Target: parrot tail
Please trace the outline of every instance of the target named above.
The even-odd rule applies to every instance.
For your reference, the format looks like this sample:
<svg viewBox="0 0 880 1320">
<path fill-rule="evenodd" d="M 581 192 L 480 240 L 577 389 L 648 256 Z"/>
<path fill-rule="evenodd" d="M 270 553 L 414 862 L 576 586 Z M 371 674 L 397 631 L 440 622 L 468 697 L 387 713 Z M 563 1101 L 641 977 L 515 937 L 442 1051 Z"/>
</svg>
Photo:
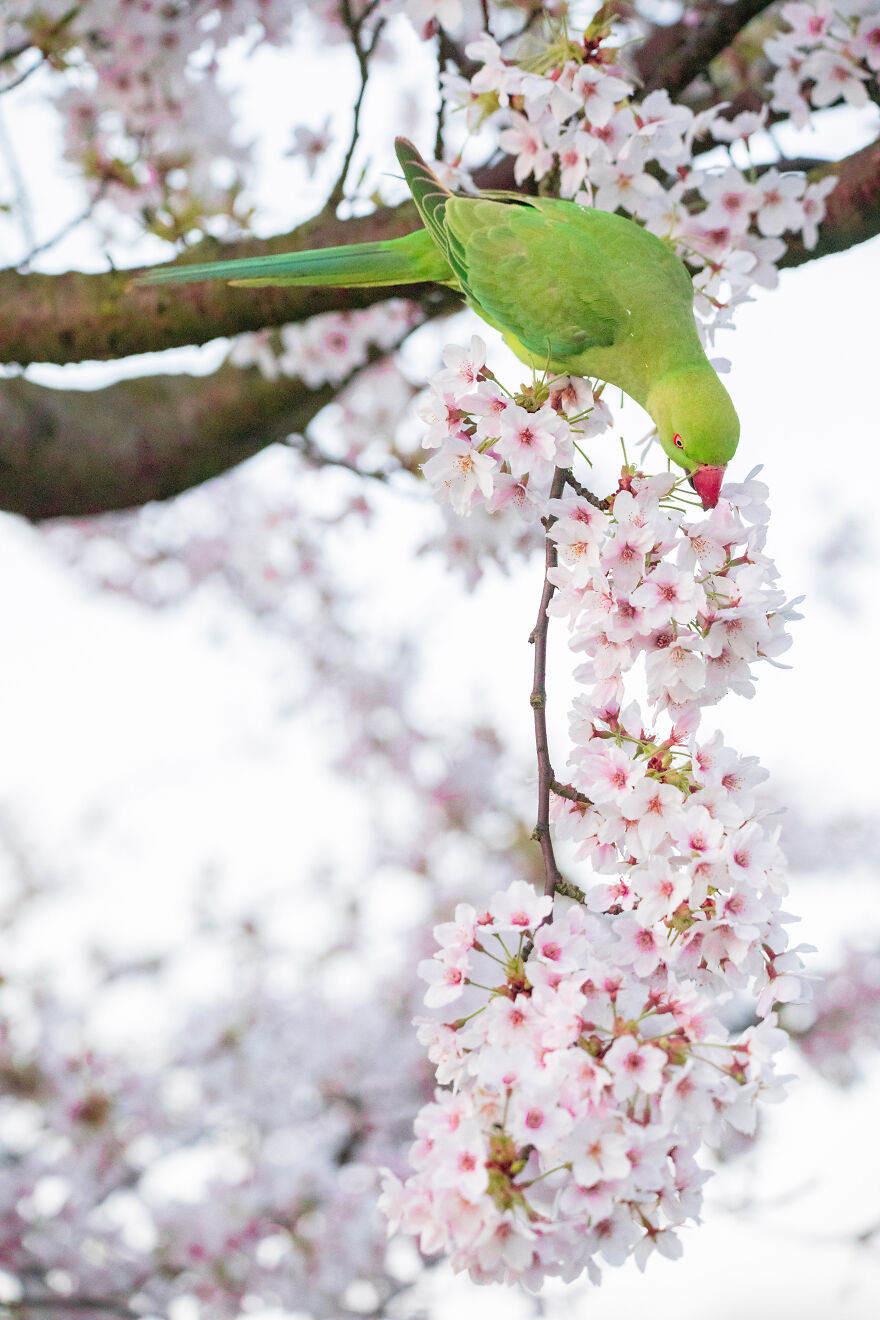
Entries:
<svg viewBox="0 0 880 1320">
<path fill-rule="evenodd" d="M 243 286 L 301 286 L 376 287 L 425 282 L 454 283 L 452 270 L 427 230 L 421 229 L 399 239 L 203 264 L 161 266 L 134 280 L 134 284 L 152 285 L 220 280 Z"/>
</svg>

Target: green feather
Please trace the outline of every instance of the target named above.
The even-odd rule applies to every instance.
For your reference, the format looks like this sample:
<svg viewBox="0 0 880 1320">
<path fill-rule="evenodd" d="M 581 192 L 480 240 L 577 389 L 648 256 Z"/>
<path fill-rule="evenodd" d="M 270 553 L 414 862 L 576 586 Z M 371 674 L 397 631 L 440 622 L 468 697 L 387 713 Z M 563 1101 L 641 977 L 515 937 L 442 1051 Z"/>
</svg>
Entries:
<svg viewBox="0 0 880 1320">
<path fill-rule="evenodd" d="M 488 193 L 475 197 L 454 194 L 439 180 L 411 143 L 398 137 L 397 154 L 424 228 L 400 239 L 204 265 L 175 265 L 158 268 L 136 282 L 154 284 L 219 279 L 250 286 L 271 285 L 385 286 L 436 281 L 459 289 L 477 314 L 502 333 L 515 354 L 535 369 L 598 378 L 620 387 L 652 414 L 665 453 L 686 469 L 725 464 L 736 449 L 740 427 L 730 398 L 705 356 L 694 321 L 692 282 L 670 245 L 627 218 L 557 199 L 524 197 L 511 193 Z"/>
<path fill-rule="evenodd" d="M 135 282 L 149 285 L 217 280 L 248 286 L 293 286 L 376 287 L 425 282 L 449 282 L 452 274 L 426 231 L 420 230 L 399 239 L 212 263 L 158 267 Z"/>
</svg>

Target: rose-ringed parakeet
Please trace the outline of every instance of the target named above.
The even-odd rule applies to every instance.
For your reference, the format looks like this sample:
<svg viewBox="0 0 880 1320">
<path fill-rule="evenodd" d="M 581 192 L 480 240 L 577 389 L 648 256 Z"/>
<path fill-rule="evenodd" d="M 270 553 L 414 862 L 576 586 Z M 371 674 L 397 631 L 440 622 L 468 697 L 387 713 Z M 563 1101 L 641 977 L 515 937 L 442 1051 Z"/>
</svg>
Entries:
<svg viewBox="0 0 880 1320">
<path fill-rule="evenodd" d="M 145 283 L 184 282 L 218 278 L 240 285 L 386 286 L 433 281 L 454 287 L 484 320 L 499 331 L 520 360 L 542 372 L 598 378 L 621 388 L 650 413 L 667 456 L 686 470 L 706 509 L 716 505 L 725 467 L 737 447 L 740 426 L 732 402 L 704 353 L 693 316 L 693 287 L 686 269 L 667 244 L 629 219 L 564 200 L 495 192 L 474 197 L 454 194 L 443 185 L 408 141 L 399 137 L 396 152 L 425 228 L 394 240 L 199 265 L 158 268 L 143 278 Z"/>
</svg>

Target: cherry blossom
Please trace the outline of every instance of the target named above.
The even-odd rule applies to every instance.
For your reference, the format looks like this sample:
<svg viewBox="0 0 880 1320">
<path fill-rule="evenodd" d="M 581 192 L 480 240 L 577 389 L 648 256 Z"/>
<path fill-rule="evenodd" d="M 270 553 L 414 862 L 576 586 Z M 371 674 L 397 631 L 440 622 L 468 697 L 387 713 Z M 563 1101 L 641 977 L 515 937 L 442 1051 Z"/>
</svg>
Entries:
<svg viewBox="0 0 880 1320">
<path fill-rule="evenodd" d="M 433 544 L 473 583 L 487 561 L 505 569 L 548 531 L 557 551 L 551 618 L 568 629 L 577 667 L 564 778 L 550 802 L 554 835 L 571 843 L 570 879 L 584 901 L 542 898 L 508 859 L 471 882 L 435 842 L 495 790 L 474 739 L 461 768 L 424 792 L 431 829 L 407 851 L 386 831 L 376 868 L 406 860 L 408 872 L 442 887 L 448 900 L 433 956 L 413 937 L 426 1008 L 413 1041 L 403 1022 L 413 1012 L 398 982 L 385 988 L 403 1016 L 368 998 L 354 1037 L 317 996 L 254 1003 L 247 1023 L 228 1005 L 184 1023 L 166 1059 L 172 1073 L 199 1079 L 199 1103 L 170 1107 L 147 1070 L 44 1037 L 38 1062 L 14 1036 L 4 1041 L 6 1075 L 46 1087 L 9 1105 L 15 1158 L 3 1212 L 13 1270 L 37 1278 L 49 1263 L 82 1289 L 154 1314 L 185 1294 L 220 1318 L 284 1291 L 313 1315 L 343 1315 L 346 1284 L 366 1278 L 387 1297 L 383 1234 L 373 1218 L 375 1164 L 386 1164 L 385 1213 L 428 1252 L 442 1251 L 477 1281 L 598 1277 L 602 1266 L 681 1252 L 678 1229 L 701 1215 L 703 1146 L 726 1127 L 754 1131 L 759 1102 L 779 1096 L 773 1060 L 785 1042 L 775 1014 L 794 1024 L 803 988 L 799 952 L 787 944 L 784 870 L 762 768 L 703 726 L 707 711 L 731 692 L 751 696 L 763 665 L 784 653 L 795 603 L 785 600 L 767 551 L 767 492 L 759 481 L 729 482 L 715 511 L 695 518 L 674 478 L 631 463 L 601 501 L 572 492 L 548 503 L 551 476 L 609 430 L 613 415 L 595 382 L 538 377 L 507 391 L 486 367 L 486 343 L 476 335 L 468 347 L 449 346 L 419 408 L 433 451 L 422 471 L 443 506 L 444 530 Z M 661 91 L 641 95 L 618 35 L 562 44 L 533 25 L 529 49 L 478 32 L 480 7 L 451 0 L 402 0 L 375 9 L 431 43 L 439 27 L 461 31 L 474 75 L 443 74 L 447 118 L 474 133 L 468 151 L 506 150 L 518 180 L 630 216 L 673 244 L 694 278 L 696 312 L 707 344 L 758 287 L 774 287 L 778 262 L 795 234 L 813 248 L 836 178 L 785 173 L 782 162 L 739 167 L 772 110 L 806 126 L 814 109 L 875 96 L 880 40 L 876 2 L 798 3 L 782 5 L 763 50 L 775 71 L 769 105 L 726 119 L 721 105 L 696 114 Z M 232 40 L 279 44 L 295 21 L 313 23 L 327 44 L 346 38 L 337 5 L 322 1 L 294 10 L 271 0 L 230 5 L 126 6 L 92 0 L 44 62 L 63 81 L 64 148 L 94 196 L 163 237 L 189 243 L 193 231 L 236 232 L 248 222 L 240 188 L 250 166 L 217 83 L 220 56 Z M 163 506 L 109 525 L 55 526 L 44 535 L 92 579 L 155 605 L 180 598 L 185 587 L 223 573 L 255 616 L 273 616 L 298 636 L 321 635 L 324 677 L 338 591 L 322 563 L 319 536 L 281 534 L 304 514 L 289 488 L 307 475 L 299 465 L 277 482 L 277 499 L 260 505 L 246 476 L 188 504 L 192 519 Z M 390 354 L 421 315 L 400 301 L 237 338 L 230 360 L 315 386 L 361 373 L 375 348 Z M 379 764 L 420 785 L 413 735 L 391 681 L 350 662 L 342 766 Z M 194 1204 L 149 1189 L 139 1162 L 150 1139 L 163 1157 L 219 1132 L 239 1177 L 214 1177 Z M 391 358 L 380 364 L 386 415 L 339 395 L 350 466 L 409 405 L 414 389 Z M 872 1030 L 851 1005 L 876 999 L 876 958 L 854 955 L 852 980 L 819 998 L 814 1058 L 837 1070 L 821 1027 L 844 1003 L 856 1016 L 853 1039 Z M 112 1167 L 125 1177 L 157 1245 L 135 1250 L 109 1211 Z M 253 1129 L 283 1150 L 297 1105 L 296 1157 L 250 1163 L 229 1133 Z M 310 174 L 332 141 L 327 127 L 290 124 L 287 140 Z M 55 1214 L 43 1214 L 32 1188 L 45 1177 L 79 1189 Z M 3 35 L 12 48 L 46 6 L 12 6 Z M 272 1081 L 234 1111 L 240 1072 Z M 311 574 L 321 607 L 301 613 L 296 580 Z M 742 1033 L 729 1029 L 731 1007 L 766 1017 Z M 416 1041 L 436 1070 L 437 1094 L 427 1093 Z M 377 735 L 362 709 L 367 706 L 403 732 Z M 716 141 L 733 144 L 731 165 L 700 155 Z M 409 1175 L 403 1157 L 413 1111 L 420 1105 Z M 466 184 L 467 170 L 450 148 L 449 177 Z M 31 1145 L 21 1105 L 42 1124 Z M 344 516 L 370 516 L 362 498 Z M 89 1247 L 59 1254 L 59 1239 Z"/>
<path fill-rule="evenodd" d="M 572 705 L 570 783 L 554 797 L 553 819 L 589 867 L 577 879 L 582 897 L 565 906 L 519 882 L 493 897 L 483 912 L 466 905 L 437 930 L 438 951 L 420 965 L 429 1010 L 455 1002 L 456 1019 L 418 1025 L 443 1086 L 418 1119 L 408 1178 L 386 1174 L 382 1202 L 393 1228 L 417 1235 L 423 1252 L 441 1251 L 478 1281 L 568 1278 L 634 1257 L 641 1266 L 655 1248 L 674 1258 L 682 1248 L 674 1230 L 699 1212 L 703 1173 L 696 1161 L 701 1144 L 726 1119 L 739 1131 L 754 1130 L 756 1100 L 777 1094 L 771 1059 L 784 1041 L 773 1009 L 804 997 L 799 952 L 789 949 L 782 909 L 784 864 L 757 790 L 765 775 L 753 758 L 743 759 L 716 734 L 700 739 L 700 714 L 730 690 L 753 694 L 753 669 L 788 645 L 786 624 L 798 615 L 777 587 L 775 566 L 766 554 L 766 489 L 755 477 L 724 487 L 718 505 L 698 521 L 686 521 L 675 476 L 627 466 L 604 500 L 579 493 L 533 503 L 533 517 L 544 511 L 558 563 L 546 572 L 556 590 L 548 612 L 568 622 L 572 648 L 586 657 L 575 677 L 588 688 Z M 565 430 L 576 435 L 578 422 L 544 400 L 553 384 L 537 380 L 515 397 L 493 377 L 479 381 L 480 422 L 467 410 L 474 369 L 455 382 L 441 373 L 432 385 L 449 418 L 440 454 L 471 447 L 496 398 L 499 439 L 482 442 L 530 486 L 546 489 L 544 468 L 574 454 L 573 444 L 550 454 Z M 720 1024 L 722 1007 L 737 995 L 750 996 L 762 1025 L 736 1038 Z M 641 664 L 651 711 L 628 695 L 628 683 Z M 449 1116 L 465 1113 L 460 1136 L 449 1146 Z M 465 360 L 447 349 L 445 362 Z"/>
</svg>

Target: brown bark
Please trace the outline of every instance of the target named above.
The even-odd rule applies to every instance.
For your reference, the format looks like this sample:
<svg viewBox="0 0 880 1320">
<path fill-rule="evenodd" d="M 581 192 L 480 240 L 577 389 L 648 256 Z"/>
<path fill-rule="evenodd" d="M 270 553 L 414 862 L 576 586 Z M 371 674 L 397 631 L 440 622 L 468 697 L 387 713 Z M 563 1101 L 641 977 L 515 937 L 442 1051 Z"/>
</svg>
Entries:
<svg viewBox="0 0 880 1320">
<path fill-rule="evenodd" d="M 729 47 L 741 31 L 756 17 L 769 7 L 773 0 L 735 0 L 731 3 L 720 3 L 716 0 L 705 0 L 699 4 L 690 6 L 682 20 L 667 27 L 657 27 L 636 53 L 636 66 L 647 92 L 664 87 L 674 99 L 720 54 Z"/>
<path fill-rule="evenodd" d="M 138 270 L 112 271 L 104 273 L 22 274 L 10 269 L 0 273 L 0 361 L 25 365 L 35 362 L 71 363 L 87 360 L 109 360 L 143 352 L 203 343 L 212 339 L 304 319 L 321 312 L 351 310 L 397 295 L 431 297 L 434 286 L 409 286 L 399 289 L 363 289 L 235 288 L 221 281 L 177 286 L 129 287 Z M 395 238 L 420 227 L 414 206 L 410 204 L 382 209 L 368 216 L 341 221 L 332 216 L 315 218 L 288 234 L 225 244 L 210 239 L 202 242 L 177 263 L 259 256 L 311 248 Z"/>
<path fill-rule="evenodd" d="M 26 365 L 37 362 L 70 363 L 91 360 L 112 360 L 138 353 L 204 343 L 212 339 L 303 320 L 317 314 L 362 308 L 395 296 L 405 296 L 433 308 L 447 306 L 451 295 L 433 284 L 372 289 L 294 288 L 235 288 L 221 281 L 195 284 L 131 287 L 131 282 L 142 268 L 101 273 L 21 274 L 11 269 L 0 270 L 0 362 Z M 242 258 L 399 237 L 421 226 L 413 203 L 398 206 L 379 209 L 369 215 L 342 220 L 322 213 L 291 232 L 266 239 L 250 238 L 228 244 L 207 238 L 173 264 Z M 488 188 L 513 187 L 512 159 L 506 156 L 499 165 L 481 172 L 478 182 Z"/>
<path fill-rule="evenodd" d="M 210 377 L 156 376 L 124 381 L 96 391 L 53 390 L 18 377 L 0 382 L 0 408 L 4 422 L 0 434 L 0 507 L 37 521 L 57 516 L 81 516 L 141 505 L 149 501 L 166 499 L 222 473 L 274 442 L 302 429 L 335 397 L 336 386 L 310 389 L 297 379 L 264 380 L 255 369 L 244 370 L 226 365 Z"/>
<path fill-rule="evenodd" d="M 807 249 L 801 239 L 791 238 L 786 252 L 779 263 L 780 267 L 793 267 L 830 254 L 846 250 L 877 236 L 880 231 L 880 139 L 840 162 L 833 162 L 810 171 L 809 177 L 812 182 L 833 173 L 838 177 L 838 184 L 826 200 L 826 217 L 820 225 L 818 243 L 813 249 Z"/>
</svg>

